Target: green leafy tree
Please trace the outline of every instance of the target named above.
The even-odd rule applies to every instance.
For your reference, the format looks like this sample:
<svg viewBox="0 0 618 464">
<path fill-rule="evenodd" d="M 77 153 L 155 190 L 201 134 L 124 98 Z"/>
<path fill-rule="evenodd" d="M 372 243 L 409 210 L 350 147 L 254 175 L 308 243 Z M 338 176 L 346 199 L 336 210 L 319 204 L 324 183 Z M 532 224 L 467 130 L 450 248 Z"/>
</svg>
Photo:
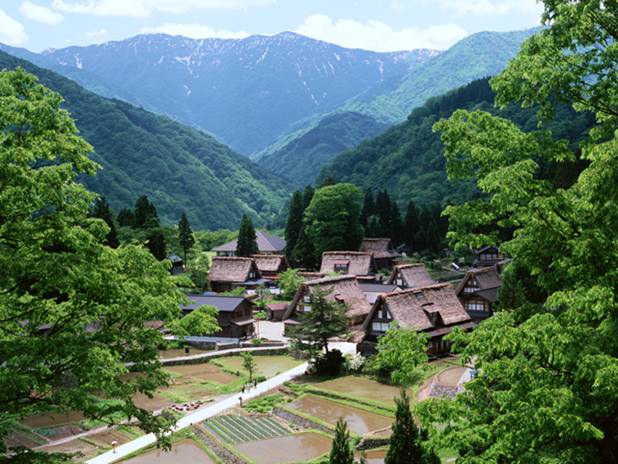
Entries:
<svg viewBox="0 0 618 464">
<path fill-rule="evenodd" d="M 162 229 L 158 228 L 150 229 L 146 238 L 146 245 L 149 250 L 154 257 L 160 261 L 166 259 L 167 255 L 166 248 L 166 242 L 165 235 Z"/>
<path fill-rule="evenodd" d="M 190 249 L 195 245 L 195 238 L 190 224 L 187 215 L 183 212 L 179 221 L 178 226 L 178 235 L 179 243 L 183 250 L 183 258 L 186 265 L 187 262 L 187 254 Z"/>
<path fill-rule="evenodd" d="M 294 345 L 299 349 L 308 353 L 312 356 L 317 356 L 324 352 L 328 353 L 328 339 L 335 337 L 343 337 L 347 332 L 347 327 L 346 306 L 342 303 L 335 301 L 330 301 L 327 297 L 327 292 L 320 289 L 314 289 L 309 298 L 309 302 L 299 319 L 299 323 L 294 329 L 292 335 Z"/>
<path fill-rule="evenodd" d="M 418 368 L 426 363 L 428 359 L 427 353 L 428 343 L 427 336 L 412 329 L 404 329 L 397 327 L 392 327 L 378 340 L 377 353 L 371 360 L 368 368 L 380 376 L 387 378 L 394 383 L 405 386 L 409 386 L 415 383 L 419 378 Z"/>
<path fill-rule="evenodd" d="M 135 223 L 135 214 L 131 209 L 125 208 L 119 211 L 117 217 L 117 222 L 120 227 L 134 227 Z"/>
<path fill-rule="evenodd" d="M 0 459 L 18 462 L 42 462 L 38 450 L 7 457 L 5 437 L 24 416 L 79 411 L 89 418 L 112 423 L 133 418 L 145 431 L 160 434 L 172 426 L 174 420 L 164 415 L 158 416 L 136 406 L 132 399 L 136 393 L 150 394 L 167 382 L 167 375 L 159 368 L 157 346 L 163 342 L 162 333 L 145 323 L 152 320 L 173 321 L 180 316 L 179 306 L 184 300 L 167 269 L 140 246 L 128 245 L 114 250 L 104 243 L 109 230 L 104 222 L 89 215 L 89 208 L 96 196 L 76 181 L 79 175 L 94 175 L 97 165 L 87 156 L 93 150 L 79 135 L 72 118 L 61 107 L 62 97 L 37 83 L 36 78 L 21 70 L 0 72 L 0 177 L 2 184 L 0 191 L 0 348 Z M 138 375 L 127 380 L 127 361 L 134 362 L 132 368 Z"/>
<path fill-rule="evenodd" d="M 303 191 L 303 212 L 308 207 L 312 200 L 315 193 L 315 189 L 310 185 L 308 185 Z"/>
<path fill-rule="evenodd" d="M 168 329 L 176 336 L 208 336 L 216 334 L 220 331 L 220 327 L 218 323 L 218 311 L 215 307 L 208 305 L 204 305 L 192 311 L 183 317 L 174 321 L 168 325 Z"/>
<path fill-rule="evenodd" d="M 237 256 L 246 257 L 250 256 L 259 252 L 256 239 L 256 232 L 251 220 L 247 215 L 243 215 L 241 220 L 237 242 L 236 254 Z"/>
<path fill-rule="evenodd" d="M 364 232 L 361 222 L 361 208 L 362 194 L 358 188 L 350 184 L 337 184 L 324 187 L 316 191 L 310 204 L 305 212 L 304 225 L 307 235 L 313 246 L 316 258 L 320 258 L 323 252 L 338 250 L 358 250 L 363 237 Z"/>
<path fill-rule="evenodd" d="M 253 355 L 250 351 L 241 353 L 243 368 L 248 372 L 249 376 L 249 382 L 252 382 L 254 374 L 256 367 L 256 363 Z"/>
<path fill-rule="evenodd" d="M 423 464 L 423 450 L 421 446 L 419 430 L 414 422 L 410 408 L 410 403 L 409 398 L 405 390 L 402 390 L 400 398 L 396 398 L 396 410 L 395 421 L 393 425 L 388 449 L 384 463 L 387 464 L 399 464 L 403 463 L 416 464 Z"/>
<path fill-rule="evenodd" d="M 492 83 L 500 105 L 513 101 L 538 106 L 542 125 L 552 116 L 552 105 L 556 100 L 572 103 L 577 110 L 595 112 L 596 125 L 582 149 L 587 165 L 571 185 L 559 186 L 540 175 L 542 164 L 570 164 L 577 156 L 564 141 L 555 141 L 544 127 L 526 134 L 508 121 L 480 111 L 457 111 L 450 119 L 436 124 L 446 148 L 448 174 L 452 180 L 473 180 L 483 194 L 473 202 L 447 208 L 450 224 L 449 239 L 459 248 L 494 243 L 508 230 L 510 236 L 501 246 L 517 267 L 508 279 L 521 279 L 519 298 L 508 298 L 509 305 L 470 334 L 455 335 L 455 342 L 465 361 L 474 362 L 478 374 L 454 401 L 430 401 L 418 406 L 424 427 L 431 427 L 430 437 L 436 445 L 447 444 L 458 451 L 458 462 L 561 463 L 618 462 L 617 406 L 618 402 L 618 327 L 616 317 L 618 253 L 615 237 L 618 226 L 618 160 L 617 61 L 615 51 L 618 17 L 615 2 L 544 1 L 543 21 L 546 26 L 524 44 L 519 54 Z"/>
<path fill-rule="evenodd" d="M 113 214 L 109 205 L 104 197 L 98 197 L 94 200 L 91 212 L 92 216 L 103 220 L 107 225 L 109 229 L 106 238 L 106 244 L 113 248 L 117 248 L 119 244 L 116 227 L 113 218 Z"/>
<path fill-rule="evenodd" d="M 329 457 L 329 464 L 354 464 L 354 455 L 350 440 L 350 434 L 348 430 L 346 421 L 341 418 L 337 422 L 335 432 L 335 436 L 332 443 L 331 451 Z"/>
<path fill-rule="evenodd" d="M 292 197 L 289 208 L 287 222 L 285 231 L 286 247 L 285 253 L 287 258 L 291 263 L 293 260 L 293 252 L 299 238 L 303 224 L 303 217 L 304 209 L 302 192 L 299 191 L 295 191 Z"/>
<path fill-rule="evenodd" d="M 285 271 L 279 274 L 278 278 L 278 282 L 281 293 L 282 298 L 287 300 L 291 300 L 294 296 L 298 290 L 303 281 L 303 280 L 298 274 L 298 270 L 290 268 Z"/>
<path fill-rule="evenodd" d="M 157 212 L 154 204 L 150 202 L 147 196 L 143 195 L 136 200 L 134 211 L 134 222 L 133 226 L 136 228 L 157 228 L 160 226 Z"/>
</svg>

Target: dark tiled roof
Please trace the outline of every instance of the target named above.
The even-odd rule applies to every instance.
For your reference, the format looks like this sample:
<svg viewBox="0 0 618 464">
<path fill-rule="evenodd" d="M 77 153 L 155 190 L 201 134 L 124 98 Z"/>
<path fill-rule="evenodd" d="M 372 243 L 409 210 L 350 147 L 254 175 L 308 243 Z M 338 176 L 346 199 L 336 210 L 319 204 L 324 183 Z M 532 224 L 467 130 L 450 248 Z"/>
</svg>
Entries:
<svg viewBox="0 0 618 464">
<path fill-rule="evenodd" d="M 396 280 L 397 274 L 399 274 L 409 288 L 416 288 L 436 284 L 435 280 L 431 277 L 423 264 L 419 263 L 414 263 L 412 264 L 403 264 L 395 266 L 387 283 L 392 285 Z"/>
<path fill-rule="evenodd" d="M 287 242 L 281 238 L 258 230 L 256 233 L 256 239 L 258 247 L 259 253 L 280 253 L 284 251 Z M 236 252 L 237 240 L 233 240 L 229 242 L 214 248 L 213 251 L 218 252 Z"/>
<path fill-rule="evenodd" d="M 233 312 L 245 299 L 241 297 L 221 296 L 213 296 L 189 295 L 190 304 L 182 307 L 183 310 L 194 310 L 206 305 L 213 306 L 222 312 Z"/>
<path fill-rule="evenodd" d="M 339 251 L 335 252 L 323 252 L 320 272 L 324 274 L 335 272 L 335 264 L 349 264 L 348 273 L 357 276 L 364 276 L 372 274 L 375 272 L 375 266 L 373 262 L 373 258 L 370 253 L 346 251 Z"/>
<path fill-rule="evenodd" d="M 213 257 L 211 267 L 209 274 L 209 280 L 212 282 L 244 282 L 248 279 L 251 268 L 255 266 L 254 262 L 251 258 L 235 257 Z"/>
</svg>

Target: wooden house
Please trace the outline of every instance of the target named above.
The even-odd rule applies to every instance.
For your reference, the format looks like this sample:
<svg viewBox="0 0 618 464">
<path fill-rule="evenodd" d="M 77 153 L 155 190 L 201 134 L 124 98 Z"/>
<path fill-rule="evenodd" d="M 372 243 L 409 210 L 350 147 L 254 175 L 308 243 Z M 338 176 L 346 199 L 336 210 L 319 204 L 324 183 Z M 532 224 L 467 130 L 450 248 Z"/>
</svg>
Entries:
<svg viewBox="0 0 618 464">
<path fill-rule="evenodd" d="M 185 315 L 203 306 L 208 305 L 215 307 L 218 312 L 218 323 L 222 330 L 214 336 L 229 338 L 248 338 L 254 334 L 254 322 L 253 315 L 254 304 L 248 299 L 241 297 L 234 297 L 215 295 L 189 295 L 190 304 L 181 308 Z"/>
<path fill-rule="evenodd" d="M 351 275 L 356 276 L 359 280 L 368 281 L 374 281 L 376 278 L 377 270 L 371 253 L 346 251 L 329 251 L 322 254 L 320 273 L 327 275 L 328 274 L 337 273 L 343 275 Z"/>
<path fill-rule="evenodd" d="M 212 260 L 209 276 L 210 285 L 212 290 L 216 292 L 223 292 L 230 291 L 238 287 L 243 287 L 247 289 L 252 289 L 262 284 L 260 281 L 261 275 L 253 259 L 249 258 L 235 257 L 214 257 Z"/>
<path fill-rule="evenodd" d="M 403 264 L 395 266 L 389 278 L 386 283 L 391 285 L 395 285 L 402 289 L 408 289 L 422 287 L 435 284 L 436 282 L 430 275 L 425 267 L 422 263 L 414 263 L 412 264 Z"/>
<path fill-rule="evenodd" d="M 393 284 L 371 283 L 359 282 L 359 285 L 367 300 L 369 304 L 373 305 L 379 296 L 385 294 L 386 294 L 401 290 L 398 286 Z"/>
<path fill-rule="evenodd" d="M 251 257 L 254 261 L 261 275 L 265 279 L 276 280 L 279 273 L 283 272 L 289 267 L 287 259 L 284 255 L 252 255 Z"/>
<path fill-rule="evenodd" d="M 478 321 L 485 319 L 493 314 L 493 307 L 497 300 L 498 296 L 498 291 L 501 286 L 501 279 L 497 265 L 484 268 L 472 269 L 467 272 L 465 276 L 456 289 L 456 293 L 466 310 L 473 320 Z"/>
<path fill-rule="evenodd" d="M 377 269 L 392 269 L 400 255 L 393 247 L 391 239 L 387 238 L 364 238 L 360 246 L 359 251 L 369 253 L 372 255 Z"/>
<path fill-rule="evenodd" d="M 259 230 L 256 233 L 256 241 L 260 255 L 279 255 L 283 254 L 286 246 L 286 240 Z M 213 248 L 213 250 L 218 256 L 231 257 L 236 256 L 237 240 L 233 240 L 220 246 Z"/>
<path fill-rule="evenodd" d="M 474 250 L 474 256 L 473 267 L 479 267 L 481 268 L 486 267 L 493 266 L 505 260 L 506 256 L 500 252 L 498 246 L 487 246 Z"/>
<path fill-rule="evenodd" d="M 428 351 L 432 355 L 439 355 L 448 353 L 451 345 L 442 338 L 451 332 L 454 327 L 459 327 L 465 330 L 473 328 L 474 323 L 455 294 L 453 287 L 449 283 L 444 283 L 404 290 L 379 296 L 362 326 L 365 338 L 359 347 L 359 351 L 365 353 L 374 353 L 377 342 L 395 322 L 400 328 L 411 329 L 427 334 L 429 341 Z"/>
<path fill-rule="evenodd" d="M 354 275 L 346 275 L 334 277 L 327 277 L 303 283 L 300 287 L 293 300 L 289 305 L 284 317 L 284 331 L 286 335 L 290 335 L 290 329 L 299 324 L 302 314 L 311 310 L 311 295 L 314 290 L 319 289 L 326 293 L 328 300 L 343 303 L 346 308 L 346 314 L 353 340 L 362 340 L 362 325 L 371 308 Z"/>
<path fill-rule="evenodd" d="M 326 275 L 319 272 L 306 271 L 302 270 L 298 272 L 298 276 L 305 282 L 306 282 L 319 279 L 326 277 Z"/>
<path fill-rule="evenodd" d="M 268 315 L 268 319 L 272 321 L 282 321 L 286 312 L 288 308 L 288 304 L 281 302 L 274 302 L 266 305 L 266 310 Z"/>
<path fill-rule="evenodd" d="M 175 254 L 167 255 L 167 259 L 171 262 L 171 266 L 170 271 L 173 275 L 178 275 L 184 272 L 184 268 L 185 268 L 184 262 L 182 258 Z"/>
</svg>

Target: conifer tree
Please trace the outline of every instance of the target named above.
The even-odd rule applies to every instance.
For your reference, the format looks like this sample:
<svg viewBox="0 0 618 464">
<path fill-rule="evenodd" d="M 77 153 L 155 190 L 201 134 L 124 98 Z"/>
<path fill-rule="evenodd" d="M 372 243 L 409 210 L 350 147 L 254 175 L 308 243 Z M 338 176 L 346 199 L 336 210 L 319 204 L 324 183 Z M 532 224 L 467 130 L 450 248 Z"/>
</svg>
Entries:
<svg viewBox="0 0 618 464">
<path fill-rule="evenodd" d="M 397 205 L 393 200 L 391 208 L 391 215 L 390 234 L 386 237 L 390 237 L 395 245 L 399 245 L 403 242 L 405 234 L 404 231 L 404 227 L 400 212 Z"/>
<path fill-rule="evenodd" d="M 154 204 L 150 202 L 147 196 L 143 195 L 137 199 L 135 206 L 135 211 L 134 228 L 155 228 L 160 226 L 157 212 Z"/>
<path fill-rule="evenodd" d="M 167 257 L 165 236 L 161 228 L 154 228 L 149 231 L 146 240 L 146 245 L 149 250 L 154 257 L 160 261 Z"/>
<path fill-rule="evenodd" d="M 286 247 L 285 253 L 289 261 L 293 261 L 293 252 L 299 238 L 303 225 L 303 214 L 304 210 L 303 201 L 303 195 L 301 191 L 295 191 L 292 197 L 289 208 L 287 223 L 285 231 Z"/>
<path fill-rule="evenodd" d="M 183 259 L 186 266 L 187 260 L 187 252 L 195 245 L 195 240 L 192 229 L 187 216 L 183 211 L 178 226 L 179 239 L 179 243 L 183 250 Z"/>
<path fill-rule="evenodd" d="M 378 234 L 382 237 L 390 237 L 391 232 L 390 228 L 392 220 L 392 205 L 390 197 L 387 191 L 383 190 L 384 191 L 378 193 L 376 200 L 376 212 L 378 216 L 379 222 L 379 227 Z"/>
<path fill-rule="evenodd" d="M 120 227 L 133 227 L 135 223 L 135 217 L 134 213 L 131 209 L 125 208 L 120 210 L 117 216 L 117 222 Z"/>
<path fill-rule="evenodd" d="M 303 212 L 304 212 L 311 202 L 315 193 L 315 189 L 310 185 L 303 190 Z"/>
<path fill-rule="evenodd" d="M 340 418 L 336 424 L 335 437 L 333 440 L 332 446 L 329 458 L 329 464 L 354 464 L 354 457 L 352 448 L 350 442 L 350 435 L 347 428 L 347 424 L 344 419 Z"/>
<path fill-rule="evenodd" d="M 113 218 L 113 214 L 105 198 L 101 196 L 96 198 L 93 203 L 91 214 L 92 216 L 103 220 L 110 229 L 106 237 L 106 244 L 113 248 L 117 248 L 119 245 L 116 228 Z"/>
<path fill-rule="evenodd" d="M 292 254 L 292 262 L 305 269 L 314 269 L 316 266 L 315 253 L 315 249 L 311 240 L 306 233 L 306 228 L 303 226 L 297 243 Z"/>
<path fill-rule="evenodd" d="M 362 223 L 365 228 L 368 226 L 370 218 L 375 212 L 375 204 L 373 191 L 370 189 L 368 189 L 365 194 L 363 203 L 362 214 Z"/>
<path fill-rule="evenodd" d="M 419 223 L 419 212 L 416 206 L 413 201 L 409 201 L 406 212 L 404 223 L 404 242 L 410 250 L 416 250 L 416 234 L 418 233 Z"/>
<path fill-rule="evenodd" d="M 421 464 L 423 461 L 423 451 L 419 442 L 419 431 L 413 419 L 410 409 L 409 398 L 405 390 L 402 389 L 400 398 L 396 398 L 396 412 L 395 421 L 393 425 L 389 448 L 385 460 L 385 464 Z"/>
<path fill-rule="evenodd" d="M 247 257 L 259 253 L 257 242 L 255 229 L 251 220 L 247 215 L 243 215 L 241 220 L 237 242 L 236 255 L 242 257 Z"/>
</svg>

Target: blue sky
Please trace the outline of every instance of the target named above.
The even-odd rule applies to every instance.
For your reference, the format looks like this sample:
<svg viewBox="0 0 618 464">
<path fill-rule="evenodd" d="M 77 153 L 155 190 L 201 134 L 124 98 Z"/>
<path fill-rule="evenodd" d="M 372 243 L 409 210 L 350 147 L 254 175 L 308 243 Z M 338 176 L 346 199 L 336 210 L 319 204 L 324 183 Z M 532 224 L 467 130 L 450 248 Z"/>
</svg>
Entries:
<svg viewBox="0 0 618 464">
<path fill-rule="evenodd" d="M 36 51 L 122 39 L 146 32 L 162 32 L 198 38 L 212 37 L 239 38 L 252 34 L 271 34 L 289 30 L 344 46 L 383 51 L 423 48 L 445 49 L 468 34 L 485 30 L 507 31 L 528 28 L 539 24 L 541 8 L 535 0 L 28 0 L 0 0 L 0 42 Z"/>
</svg>

